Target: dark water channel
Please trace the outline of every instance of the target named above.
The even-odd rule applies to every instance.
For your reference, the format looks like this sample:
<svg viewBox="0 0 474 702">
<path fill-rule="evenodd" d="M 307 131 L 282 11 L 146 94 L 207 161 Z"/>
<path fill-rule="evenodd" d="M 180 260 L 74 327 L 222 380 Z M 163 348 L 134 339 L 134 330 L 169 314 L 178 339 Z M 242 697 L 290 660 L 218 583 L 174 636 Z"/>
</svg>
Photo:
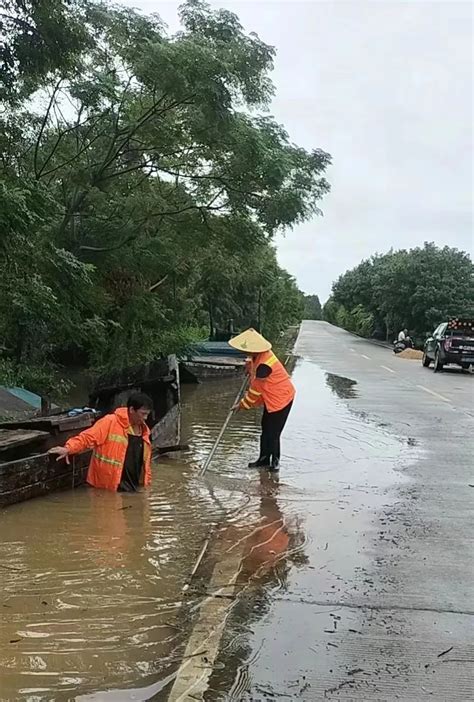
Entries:
<svg viewBox="0 0 474 702">
<path fill-rule="evenodd" d="M 148 493 L 132 495 L 113 494 L 85 489 L 55 494 L 14 506 L 0 513 L 0 576 L 1 588 L 0 677 L 1 701 L 43 702 L 166 699 L 190 635 L 193 608 L 201 601 L 204 589 L 194 588 L 184 598 L 182 589 L 212 527 L 215 537 L 209 548 L 217 561 L 219 550 L 236 553 L 247 538 L 249 545 L 241 556 L 237 582 L 256 588 L 250 611 L 243 609 L 228 651 L 228 672 L 216 681 L 222 690 L 232 687 L 245 653 L 246 621 L 266 613 L 266 593 L 291 588 L 291 572 L 305 573 L 315 554 L 323 552 L 328 528 L 337 527 L 338 494 L 342 486 L 360 486 L 350 494 L 355 510 L 362 500 L 382 501 L 386 498 L 368 497 L 364 486 L 370 486 L 377 470 L 377 480 L 391 484 L 400 479 L 392 469 L 403 451 L 399 440 L 347 408 L 347 400 L 358 395 L 354 381 L 326 375 L 315 364 L 300 363 L 294 372 L 299 395 L 285 435 L 282 472 L 278 480 L 245 467 L 254 456 L 259 436 L 259 416 L 253 413 L 240 414 L 229 428 L 208 474 L 200 480 L 196 472 L 210 449 L 240 382 L 227 381 L 183 388 L 183 439 L 191 445 L 188 454 L 159 461 L 154 467 L 152 488 Z M 335 545 L 330 556 L 345 561 L 342 570 L 351 568 L 351 561 Z M 264 529 L 267 541 L 275 538 L 275 547 L 262 549 L 259 529 Z M 221 656 L 218 669 L 227 667 Z"/>
</svg>

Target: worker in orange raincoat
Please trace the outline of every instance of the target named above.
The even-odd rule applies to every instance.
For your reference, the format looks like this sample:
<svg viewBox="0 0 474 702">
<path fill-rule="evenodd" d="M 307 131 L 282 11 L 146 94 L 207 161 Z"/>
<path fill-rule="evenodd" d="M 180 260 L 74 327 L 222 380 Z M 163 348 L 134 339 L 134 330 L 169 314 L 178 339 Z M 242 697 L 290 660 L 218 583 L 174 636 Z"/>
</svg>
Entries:
<svg viewBox="0 0 474 702">
<path fill-rule="evenodd" d="M 272 471 L 278 471 L 280 460 L 280 437 L 285 425 L 295 397 L 295 389 L 289 375 L 284 366 L 272 351 L 272 344 L 253 329 L 249 329 L 228 342 L 232 347 L 248 354 L 247 369 L 250 379 L 250 386 L 242 400 L 236 405 L 235 409 L 250 409 L 254 407 L 263 406 L 264 410 L 262 418 L 262 431 L 260 443 L 260 454 L 257 460 L 248 465 L 252 468 L 268 468 Z"/>
<path fill-rule="evenodd" d="M 68 456 L 80 453 L 92 449 L 93 452 L 86 479 L 88 484 L 96 488 L 115 491 L 132 492 L 151 483 L 151 450 L 150 431 L 146 421 L 153 407 L 152 401 L 146 394 L 136 393 L 130 396 L 126 407 L 121 407 L 100 419 L 91 427 L 68 440 L 64 447 L 59 446 L 50 449 L 49 453 L 57 455 L 59 460 L 65 458 L 68 462 Z"/>
</svg>

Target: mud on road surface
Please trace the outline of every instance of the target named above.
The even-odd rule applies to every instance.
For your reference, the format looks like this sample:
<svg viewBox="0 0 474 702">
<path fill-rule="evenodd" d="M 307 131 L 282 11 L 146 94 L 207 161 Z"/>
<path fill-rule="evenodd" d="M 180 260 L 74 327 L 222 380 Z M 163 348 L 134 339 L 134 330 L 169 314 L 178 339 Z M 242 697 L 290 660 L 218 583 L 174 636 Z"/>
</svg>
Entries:
<svg viewBox="0 0 474 702">
<path fill-rule="evenodd" d="M 239 385 L 239 381 L 190 387 L 184 405 L 185 438 L 190 444 L 190 453 L 157 464 L 150 494 L 112 495 L 84 489 L 18 505 L 0 514 L 2 601 L 0 656 L 2 700 L 64 701 L 193 700 L 406 700 L 467 700 L 471 698 L 473 589 L 468 566 L 472 561 L 470 510 L 472 502 L 472 424 L 467 396 L 472 392 L 472 376 L 452 376 L 457 399 L 438 401 L 435 395 L 447 395 L 447 382 L 410 364 L 394 364 L 390 350 L 375 348 L 323 323 L 304 323 L 297 346 L 299 357 L 293 376 L 299 393 L 284 434 L 282 469 L 278 477 L 245 468 L 257 451 L 259 428 L 257 414 L 241 414 L 233 421 L 204 480 L 196 476 Z M 196 561 L 200 564 L 191 582 L 189 577 Z"/>
</svg>

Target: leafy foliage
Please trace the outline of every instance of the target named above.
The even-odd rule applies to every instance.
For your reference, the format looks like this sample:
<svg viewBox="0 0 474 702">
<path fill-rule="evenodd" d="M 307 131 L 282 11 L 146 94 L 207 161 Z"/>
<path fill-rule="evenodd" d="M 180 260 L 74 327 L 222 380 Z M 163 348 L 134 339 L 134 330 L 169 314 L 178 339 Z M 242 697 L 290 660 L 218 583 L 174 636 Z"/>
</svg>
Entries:
<svg viewBox="0 0 474 702">
<path fill-rule="evenodd" d="M 23 368 L 38 369 L 38 378 L 58 361 L 78 360 L 95 368 L 115 368 L 184 349 L 189 343 L 233 319 L 237 328 L 254 323 L 271 337 L 302 318 L 303 298 L 293 278 L 278 266 L 272 244 L 275 233 L 319 213 L 318 203 L 330 187 L 323 176 L 331 157 L 319 149 L 308 152 L 291 143 L 285 130 L 261 110 L 266 108 L 274 90 L 269 76 L 275 52 L 254 34 L 246 35 L 235 15 L 225 10 L 213 12 L 203 1 L 191 0 L 181 7 L 182 31 L 170 37 L 157 16 L 148 17 L 130 9 L 80 0 L 7 2 L 1 19 L 4 36 L 2 95 L 7 107 L 1 119 L 0 226 L 0 330 L 3 341 L 3 358 L 19 379 Z"/>
<path fill-rule="evenodd" d="M 322 309 L 320 301 L 318 295 L 305 295 L 304 299 L 304 303 L 303 318 L 309 320 L 322 320 Z"/>
<path fill-rule="evenodd" d="M 87 5 L 70 0 L 3 0 L 0 16 L 0 35 L 2 39 L 0 47 L 0 98 L 19 99 L 28 95 L 38 87 L 48 74 L 59 69 L 66 71 L 74 66 L 74 61 L 87 44 L 87 33 L 84 28 Z"/>
<path fill-rule="evenodd" d="M 388 339 L 402 328 L 407 327 L 414 336 L 422 337 L 451 315 L 474 315 L 474 289 L 473 264 L 468 254 L 449 247 L 438 248 L 432 243 L 426 243 L 423 247 L 397 251 L 375 256 L 342 275 L 333 286 L 332 295 L 324 307 L 324 319 L 367 337 L 374 333 Z"/>
</svg>

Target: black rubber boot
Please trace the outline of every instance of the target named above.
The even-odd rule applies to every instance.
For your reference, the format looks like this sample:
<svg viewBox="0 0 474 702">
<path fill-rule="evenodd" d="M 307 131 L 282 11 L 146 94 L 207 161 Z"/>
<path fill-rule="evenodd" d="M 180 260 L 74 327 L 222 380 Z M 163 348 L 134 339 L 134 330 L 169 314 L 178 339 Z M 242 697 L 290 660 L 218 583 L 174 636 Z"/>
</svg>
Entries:
<svg viewBox="0 0 474 702">
<path fill-rule="evenodd" d="M 248 464 L 249 469 L 250 468 L 266 468 L 270 467 L 270 461 L 268 457 L 264 456 L 265 457 L 260 457 L 255 461 Z"/>
<path fill-rule="evenodd" d="M 269 468 L 271 472 L 278 472 L 279 470 L 279 459 L 275 458 L 273 458 L 271 462 L 271 464 Z"/>
</svg>

